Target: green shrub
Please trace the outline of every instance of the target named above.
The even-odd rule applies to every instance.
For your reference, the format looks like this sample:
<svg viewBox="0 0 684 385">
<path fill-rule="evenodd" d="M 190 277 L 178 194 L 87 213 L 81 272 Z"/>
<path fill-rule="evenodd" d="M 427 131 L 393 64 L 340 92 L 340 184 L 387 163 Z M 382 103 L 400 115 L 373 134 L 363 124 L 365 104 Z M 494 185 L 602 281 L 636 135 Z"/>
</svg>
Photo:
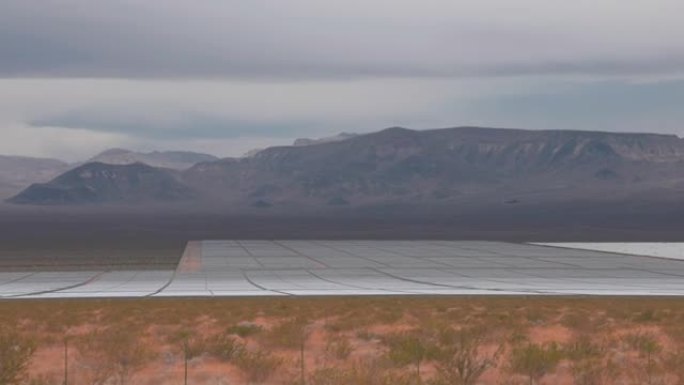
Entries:
<svg viewBox="0 0 684 385">
<path fill-rule="evenodd" d="M 623 340 L 629 348 L 637 351 L 644 361 L 642 364 L 643 368 L 643 382 L 648 385 L 653 384 L 656 375 L 660 365 L 659 354 L 662 350 L 662 345 L 659 343 L 654 335 L 650 333 L 639 333 L 624 335 Z"/>
<path fill-rule="evenodd" d="M 251 323 L 239 323 L 232 326 L 227 330 L 228 333 L 240 336 L 240 337 L 245 338 L 259 333 L 264 329 L 259 325 Z"/>
<path fill-rule="evenodd" d="M 439 342 L 435 355 L 437 374 L 435 379 L 436 383 L 445 384 L 474 385 L 486 370 L 496 366 L 500 355 L 503 350 L 502 343 L 494 352 L 485 352 L 486 333 L 481 328 L 465 328 L 460 330 L 447 329 L 440 331 Z"/>
<path fill-rule="evenodd" d="M 249 351 L 247 350 L 242 350 L 240 354 L 235 357 L 234 362 L 237 367 L 241 369 L 250 383 L 261 383 L 269 379 L 273 374 L 282 364 L 282 359 L 262 350 Z"/>
<path fill-rule="evenodd" d="M 306 323 L 304 320 L 297 318 L 293 318 L 280 323 L 273 327 L 265 336 L 267 344 L 273 347 L 285 348 L 290 349 L 299 348 L 306 337 Z"/>
<path fill-rule="evenodd" d="M 33 342 L 11 331 L 0 331 L 0 384 L 5 385 L 9 385 L 20 384 L 25 380 L 27 367 L 35 350 L 35 346 Z"/>
<path fill-rule="evenodd" d="M 605 346 L 600 345 L 587 336 L 581 336 L 565 346 L 565 355 L 570 361 L 570 368 L 575 384 L 580 385 L 599 385 L 605 382 L 609 373 L 608 366 L 605 362 L 610 362 L 607 357 L 608 351 Z"/>
<path fill-rule="evenodd" d="M 88 370 L 89 382 L 96 384 L 103 384 L 115 379 L 117 384 L 125 385 L 135 372 L 143 367 L 152 359 L 153 355 L 149 349 L 142 341 L 142 335 L 140 331 L 122 326 L 118 326 L 92 332 L 80 337 L 77 341 L 79 356 L 79 363 Z"/>
<path fill-rule="evenodd" d="M 556 343 L 547 344 L 543 345 L 530 343 L 525 345 L 514 347 L 511 353 L 510 360 L 510 369 L 515 373 L 523 375 L 527 377 L 531 385 L 536 383 L 547 374 L 555 369 L 558 364 L 563 357 L 563 353 Z"/>
<path fill-rule="evenodd" d="M 225 333 L 214 336 L 208 347 L 209 352 L 215 357 L 225 362 L 231 361 L 236 357 L 240 355 L 245 348 L 245 345 L 229 334 Z"/>
<path fill-rule="evenodd" d="M 342 360 L 347 359 L 352 352 L 353 349 L 351 344 L 347 338 L 342 336 L 336 336 L 334 339 L 330 339 L 326 347 L 326 351 L 333 356 L 338 359 Z"/>
<path fill-rule="evenodd" d="M 416 383 L 416 379 L 413 375 L 390 373 L 373 360 L 369 362 L 357 363 L 350 368 L 327 367 L 314 370 L 309 376 L 308 385 L 412 385 Z"/>
<path fill-rule="evenodd" d="M 415 365 L 416 377 L 421 378 L 421 366 L 423 362 L 430 358 L 431 354 L 434 350 L 429 341 L 425 336 L 418 333 L 410 333 L 406 332 L 393 335 L 387 337 L 386 342 L 389 348 L 388 355 L 389 360 L 398 366 Z"/>
</svg>

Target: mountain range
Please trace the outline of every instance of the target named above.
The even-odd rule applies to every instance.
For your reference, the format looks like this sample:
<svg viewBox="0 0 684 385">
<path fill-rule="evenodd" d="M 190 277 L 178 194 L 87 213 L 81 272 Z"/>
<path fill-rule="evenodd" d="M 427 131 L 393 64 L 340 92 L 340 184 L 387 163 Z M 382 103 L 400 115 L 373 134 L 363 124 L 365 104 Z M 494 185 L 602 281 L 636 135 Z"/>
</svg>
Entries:
<svg viewBox="0 0 684 385">
<path fill-rule="evenodd" d="M 12 196 L 20 192 L 32 183 L 48 182 L 58 175 L 68 170 L 70 166 L 66 163 L 55 159 L 26 157 L 18 156 L 0 156 L 0 198 Z"/>
<path fill-rule="evenodd" d="M 12 198 L 10 202 L 28 204 L 137 203 L 144 202 L 217 202 L 244 207 L 359 206 L 379 204 L 510 204 L 582 200 L 657 199 L 664 196 L 677 198 L 684 190 L 684 140 L 673 135 L 544 130 L 530 130 L 463 127 L 418 131 L 395 127 L 373 133 L 264 149 L 248 157 L 200 160 L 187 168 L 152 165 L 142 159 L 126 164 L 86 163 L 47 182 L 34 184 Z"/>
<path fill-rule="evenodd" d="M 144 203 L 186 200 L 192 198 L 194 194 L 192 190 L 178 180 L 175 176 L 176 170 L 156 168 L 142 163 L 115 165 L 96 162 L 92 162 L 78 167 L 55 178 L 48 183 L 33 184 L 16 196 L 10 199 L 10 203 L 29 204 L 35 203 L 46 204 L 74 204 L 120 202 L 137 203 Z"/>
<path fill-rule="evenodd" d="M 98 162 L 106 164 L 117 165 L 127 165 L 137 163 L 143 163 L 155 167 L 182 170 L 189 168 L 198 163 L 218 160 L 218 158 L 212 155 L 183 151 L 165 151 L 163 152 L 157 151 L 145 153 L 131 151 L 124 149 L 115 148 L 107 150 L 90 159 L 86 163 Z"/>
<path fill-rule="evenodd" d="M 45 183 L 74 168 L 90 163 L 100 163 L 112 165 L 131 165 L 139 162 L 154 167 L 181 170 L 189 168 L 198 163 L 219 160 L 214 156 L 200 153 L 180 151 L 148 152 L 138 152 L 122 149 L 109 149 L 85 161 L 70 164 L 56 159 L 15 156 L 0 156 L 0 200 L 14 196 L 34 183 Z"/>
</svg>

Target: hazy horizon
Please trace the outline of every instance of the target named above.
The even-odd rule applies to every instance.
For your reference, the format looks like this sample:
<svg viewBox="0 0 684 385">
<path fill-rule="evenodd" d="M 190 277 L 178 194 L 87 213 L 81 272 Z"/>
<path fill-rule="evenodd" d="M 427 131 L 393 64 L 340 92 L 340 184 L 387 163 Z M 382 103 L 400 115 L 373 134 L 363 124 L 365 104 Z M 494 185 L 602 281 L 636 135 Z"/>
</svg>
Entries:
<svg viewBox="0 0 684 385">
<path fill-rule="evenodd" d="M 235 157 L 255 148 L 286 144 L 299 137 L 324 137 L 344 131 L 362 133 L 397 125 L 418 129 L 462 125 L 535 129 L 567 129 L 662 133 L 684 135 L 684 111 L 679 104 L 684 98 L 684 27 L 679 19 L 684 3 L 672 0 L 632 3 L 609 1 L 550 2 L 541 0 L 468 2 L 464 1 L 331 1 L 324 4 L 310 0 L 194 2 L 180 0 L 143 2 L 123 0 L 95 3 L 83 0 L 43 1 L 7 0 L 0 5 L 0 154 L 53 157 L 75 162 L 112 146 L 142 151 L 181 149 Z"/>
<path fill-rule="evenodd" d="M 92 153 L 86 153 L 81 157 L 37 156 L 33 156 L 29 154 L 16 153 L 12 154 L 0 153 L 0 156 L 53 159 L 61 161 L 72 165 L 85 162 L 111 151 L 115 151 L 120 150 L 135 153 L 145 154 L 171 152 L 183 152 L 213 155 L 218 158 L 241 158 L 251 156 L 251 153 L 272 147 L 287 146 L 295 146 L 294 142 L 299 139 L 323 140 L 344 134 L 361 135 L 369 134 L 400 126 L 395 126 L 391 127 L 382 127 L 375 130 L 364 132 L 356 132 L 347 130 L 314 136 L 289 139 L 282 138 L 274 143 L 264 144 L 263 142 L 261 147 L 253 147 L 242 153 L 225 153 L 206 151 L 208 152 L 195 151 L 191 149 L 187 149 L 171 147 L 164 148 L 152 146 L 137 146 L 133 145 L 130 147 L 107 147 Z M 530 129 L 523 127 L 492 127 L 454 125 L 447 127 L 426 127 L 422 128 L 408 127 L 400 127 L 419 132 L 424 131 L 441 130 L 445 130 L 462 127 L 475 127 L 484 129 L 503 130 L 559 131 L 579 131 L 602 132 L 622 134 L 643 134 L 666 135 L 674 135 L 678 138 L 682 139 L 682 136 L 675 134 L 639 131 L 632 132 L 624 131 L 591 130 L 575 129 L 556 130 L 552 129 Z"/>
</svg>

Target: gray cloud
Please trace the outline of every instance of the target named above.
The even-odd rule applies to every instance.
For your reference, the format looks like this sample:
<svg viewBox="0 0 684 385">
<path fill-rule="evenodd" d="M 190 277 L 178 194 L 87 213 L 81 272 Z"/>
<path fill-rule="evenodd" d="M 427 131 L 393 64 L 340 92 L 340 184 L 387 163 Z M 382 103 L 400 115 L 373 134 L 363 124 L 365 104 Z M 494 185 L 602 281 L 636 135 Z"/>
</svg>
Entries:
<svg viewBox="0 0 684 385">
<path fill-rule="evenodd" d="M 607 81 L 524 77 L 511 79 L 428 79 L 418 80 L 392 79 L 331 82 L 283 83 L 100 80 L 84 79 L 40 80 L 0 80 L 0 154 L 48 155 L 77 161 L 109 147 L 122 147 L 143 150 L 186 149 L 209 152 L 219 156 L 238 156 L 251 149 L 276 144 L 286 144 L 300 136 L 319 137 L 344 131 L 366 132 L 397 125 L 420 129 L 464 125 L 473 125 L 546 129 L 581 129 L 658 132 L 684 135 L 683 80 L 667 80 L 643 82 Z"/>
<path fill-rule="evenodd" d="M 58 156 L 74 160 L 112 146 L 136 149 L 192 149 L 220 155 L 239 155 L 250 148 L 287 143 L 299 136 L 324 136 L 342 131 L 365 132 L 397 124 L 419 129 L 467 124 L 509 127 L 645 131 L 684 134 L 684 113 L 680 105 L 684 95 L 684 24 L 680 21 L 684 8 L 682 0 L 621 1 L 613 0 L 481 0 L 247 0 L 1 0 L 0 9 L 0 153 Z"/>
<path fill-rule="evenodd" d="M 550 88 L 546 90 L 523 94 L 491 97 L 472 104 L 467 113 L 471 119 L 493 125 L 509 125 L 514 124 L 518 127 L 538 129 L 567 129 L 669 133 L 684 136 L 684 111 L 681 107 L 681 102 L 684 98 L 684 81 L 679 80 L 644 83 L 629 83 L 609 81 L 574 84 L 567 84 L 565 88 Z"/>
<path fill-rule="evenodd" d="M 3 0 L 0 6 L 0 77 L 224 78 L 301 79 L 372 77 L 411 77 L 500 76 L 528 74 L 668 74 L 684 72 L 684 27 L 678 18 L 684 6 L 680 0 L 656 0 L 647 2 L 522 0 L 514 2 L 499 0 L 472 2 L 445 0 L 410 1 L 406 0 L 334 0 L 323 2 L 315 0 L 251 1 L 129 0 L 102 1 L 80 0 Z"/>
<path fill-rule="evenodd" d="M 315 132 L 315 126 L 309 123 L 286 120 L 279 122 L 265 122 L 231 119 L 223 116 L 184 111 L 169 111 L 162 119 L 158 119 L 159 114 L 150 113 L 132 114 L 127 109 L 117 110 L 113 109 L 103 110 L 90 110 L 70 111 L 54 116 L 50 116 L 27 121 L 29 125 L 37 127 L 59 127 L 109 133 L 123 134 L 145 139 L 161 139 L 166 140 L 189 139 L 213 139 L 236 138 L 248 136 L 254 137 L 289 138 L 294 133 L 301 135 Z"/>
</svg>

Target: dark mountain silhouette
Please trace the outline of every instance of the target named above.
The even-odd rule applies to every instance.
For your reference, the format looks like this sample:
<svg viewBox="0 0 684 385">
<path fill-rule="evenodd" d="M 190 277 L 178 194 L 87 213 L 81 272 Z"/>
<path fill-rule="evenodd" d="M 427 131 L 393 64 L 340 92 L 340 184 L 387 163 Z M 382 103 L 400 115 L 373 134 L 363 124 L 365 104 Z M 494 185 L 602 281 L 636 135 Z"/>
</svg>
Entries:
<svg viewBox="0 0 684 385">
<path fill-rule="evenodd" d="M 194 197 L 193 192 L 178 180 L 177 176 L 173 171 L 154 167 L 140 163 L 129 165 L 109 165 L 101 163 L 89 163 L 67 172 L 47 183 L 32 185 L 16 196 L 9 200 L 11 203 L 50 204 L 116 203 L 170 202 L 187 200 Z"/>
<path fill-rule="evenodd" d="M 402 128 L 393 128 L 344 140 L 299 147 L 275 147 L 264 150 L 252 158 L 230 159 L 196 165 L 184 172 L 184 180 L 194 186 L 224 199 L 258 199 L 271 202 L 281 201 L 336 202 L 360 203 L 396 201 L 435 201 L 464 198 L 474 200 L 491 195 L 499 195 L 505 200 L 516 200 L 518 194 L 536 194 L 536 199 L 586 197 L 609 190 L 635 192 L 653 188 L 679 188 L 684 180 L 684 141 L 672 135 L 634 134 L 576 131 L 538 131 L 461 127 L 449 129 L 415 131 Z"/>
<path fill-rule="evenodd" d="M 67 163 L 55 159 L 14 156 L 0 156 L 0 200 L 15 195 L 33 183 L 47 182 L 58 175 L 66 171 L 69 167 Z"/>
<path fill-rule="evenodd" d="M 308 205 L 343 207 L 373 204 L 460 204 L 465 205 L 497 203 L 516 205 L 532 202 L 566 202 L 575 200 L 656 199 L 664 196 L 676 198 L 684 188 L 684 141 L 673 135 L 616 133 L 580 131 L 538 131 L 468 127 L 418 131 L 395 127 L 369 134 L 350 137 L 340 141 L 315 143 L 304 146 L 271 147 L 247 158 L 231 158 L 199 163 L 175 176 L 166 170 L 157 170 L 170 184 L 173 180 L 173 195 L 185 199 L 191 196 L 212 202 L 220 201 L 238 206 L 263 208 Z M 93 195 L 84 187 L 87 179 L 72 176 L 26 190 L 12 201 L 20 203 L 64 203 L 156 200 L 159 191 L 152 188 L 104 190 Z M 63 191 L 81 191 L 81 193 L 62 198 Z"/>
</svg>

